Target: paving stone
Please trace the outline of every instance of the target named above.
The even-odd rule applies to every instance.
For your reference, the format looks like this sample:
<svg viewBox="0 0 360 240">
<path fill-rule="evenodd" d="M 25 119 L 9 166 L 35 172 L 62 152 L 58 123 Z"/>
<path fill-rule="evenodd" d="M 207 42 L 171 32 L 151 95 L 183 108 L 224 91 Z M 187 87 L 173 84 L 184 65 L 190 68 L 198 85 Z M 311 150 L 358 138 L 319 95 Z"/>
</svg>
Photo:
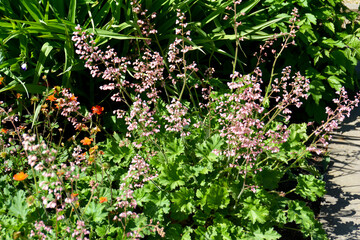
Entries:
<svg viewBox="0 0 360 240">
<path fill-rule="evenodd" d="M 360 107 L 352 112 L 351 117 L 344 122 L 341 127 L 333 135 L 333 139 L 329 145 L 329 149 L 331 160 L 329 170 L 325 177 L 327 192 L 322 203 L 320 213 L 319 219 L 327 232 L 330 239 L 335 239 L 360 240 L 360 116 Z"/>
</svg>

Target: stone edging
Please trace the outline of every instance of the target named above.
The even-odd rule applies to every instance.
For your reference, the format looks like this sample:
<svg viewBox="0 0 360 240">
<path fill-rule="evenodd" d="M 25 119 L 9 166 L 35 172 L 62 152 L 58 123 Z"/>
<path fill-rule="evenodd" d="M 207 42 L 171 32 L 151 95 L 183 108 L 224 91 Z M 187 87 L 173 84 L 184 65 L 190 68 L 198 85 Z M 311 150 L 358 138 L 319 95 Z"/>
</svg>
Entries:
<svg viewBox="0 0 360 240">
<path fill-rule="evenodd" d="M 358 11 L 359 7 L 359 4 L 351 3 L 345 3 L 343 4 L 351 10 L 354 11 Z"/>
</svg>

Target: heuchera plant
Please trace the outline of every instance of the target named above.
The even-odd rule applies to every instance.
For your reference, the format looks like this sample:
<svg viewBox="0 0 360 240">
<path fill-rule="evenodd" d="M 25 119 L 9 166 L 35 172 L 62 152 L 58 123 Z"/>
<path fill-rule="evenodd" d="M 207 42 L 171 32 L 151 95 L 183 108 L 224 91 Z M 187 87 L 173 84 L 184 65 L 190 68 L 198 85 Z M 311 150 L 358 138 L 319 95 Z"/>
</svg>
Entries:
<svg viewBox="0 0 360 240">
<path fill-rule="evenodd" d="M 1 209 L 11 217 L 0 217 L 1 231 L 14 238 L 47 239 L 138 239 L 146 236 L 150 239 L 166 238 L 171 239 L 279 239 L 286 229 L 295 229 L 312 238 L 327 239 L 325 234 L 311 209 L 307 205 L 307 201 L 315 201 L 325 193 L 324 182 L 318 179 L 319 171 L 307 161 L 315 154 L 324 154 L 319 144 L 326 146 L 331 132 L 358 103 L 359 95 L 351 102 L 343 88 L 338 92 L 339 98 L 334 100 L 335 109 L 327 108 L 328 119 L 312 129 L 312 123 L 291 123 L 292 112 L 300 108 L 308 96 L 310 82 L 298 72 L 293 73 L 289 65 L 278 75 L 274 71 L 278 57 L 291 44 L 295 44 L 297 9 L 293 10 L 288 32 L 276 35 L 264 43 L 255 55 L 258 64 L 251 74 L 237 73 L 235 61 L 229 79 L 217 86 L 216 69 L 210 67 L 201 74 L 203 67 L 187 60 L 187 54 L 196 49 L 188 44 L 191 40 L 185 14 L 178 10 L 175 31 L 176 37 L 164 55 L 151 49 L 151 36 L 158 34 L 150 21 L 157 15 L 143 10 L 141 5 L 133 2 L 133 12 L 139 17 L 137 22 L 143 36 L 149 37 L 141 44 L 137 44 L 140 53 L 136 56 L 119 56 L 110 46 L 104 51 L 97 45 L 94 34 L 89 34 L 78 25 L 73 35 L 76 51 L 93 77 L 103 79 L 102 91 L 110 91 L 110 98 L 118 108 L 108 109 L 99 103 L 89 111 L 83 108 L 75 95 L 68 89 L 56 87 L 46 93 L 41 106 L 27 124 L 37 125 L 29 132 L 25 131 L 27 125 L 20 122 L 26 117 L 13 115 L 11 107 L 1 102 L 0 112 L 2 121 L 0 144 L 4 161 L 2 169 L 6 174 L 0 180 L 2 185 L 11 178 L 14 184 L 6 186 L 0 200 L 5 202 L 7 209 Z M 270 79 L 264 81 L 259 64 L 267 58 L 273 61 Z M 237 7 L 242 1 L 236 1 L 228 10 L 232 11 L 235 36 L 241 23 L 237 21 Z M 101 119 L 105 114 L 110 115 L 118 132 L 102 126 Z M 274 41 L 282 41 L 281 50 L 272 49 Z M 71 123 L 71 138 L 64 133 L 67 123 Z M 242 39 L 237 37 L 235 43 L 238 48 Z M 100 136 L 106 137 L 106 141 L 99 141 Z"/>
</svg>

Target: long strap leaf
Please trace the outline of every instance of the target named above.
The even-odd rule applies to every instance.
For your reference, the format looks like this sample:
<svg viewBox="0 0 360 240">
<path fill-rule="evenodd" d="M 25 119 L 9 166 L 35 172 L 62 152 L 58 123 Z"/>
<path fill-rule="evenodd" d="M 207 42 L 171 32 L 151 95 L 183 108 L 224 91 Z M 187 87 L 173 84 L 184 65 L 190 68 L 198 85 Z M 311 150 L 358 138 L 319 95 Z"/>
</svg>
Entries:
<svg viewBox="0 0 360 240">
<path fill-rule="evenodd" d="M 39 59 L 36 66 L 35 71 L 33 83 L 36 84 L 40 81 L 39 80 L 41 74 L 44 67 L 44 64 L 46 59 L 51 51 L 52 51 L 53 47 L 54 46 L 51 46 L 49 42 L 45 42 L 47 43 L 44 43 L 41 49 Z"/>
<path fill-rule="evenodd" d="M 42 21 L 44 20 L 44 16 L 42 14 L 40 10 L 40 7 L 38 3 L 34 0 L 20 0 L 21 4 L 27 9 L 29 13 L 35 21 L 39 22 L 41 19 Z"/>
</svg>

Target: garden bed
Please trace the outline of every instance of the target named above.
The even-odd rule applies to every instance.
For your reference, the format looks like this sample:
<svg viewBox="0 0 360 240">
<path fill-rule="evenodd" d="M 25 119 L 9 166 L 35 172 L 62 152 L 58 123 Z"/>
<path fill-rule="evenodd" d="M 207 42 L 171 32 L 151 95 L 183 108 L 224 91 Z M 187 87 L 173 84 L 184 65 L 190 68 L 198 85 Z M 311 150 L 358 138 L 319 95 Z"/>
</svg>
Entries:
<svg viewBox="0 0 360 240">
<path fill-rule="evenodd" d="M 355 13 L 345 11 L 341 1 L 237 1 L 75 1 L 20 1 L 18 5 L 10 1 L 0 2 L 2 44 L 0 55 L 0 143 L 3 174 L 0 178 L 1 192 L 0 235 L 12 239 L 261 239 L 327 239 L 326 235 L 317 218 L 320 200 L 325 194 L 322 163 L 330 133 L 358 103 L 356 75 L 355 71 L 360 43 Z"/>
</svg>

